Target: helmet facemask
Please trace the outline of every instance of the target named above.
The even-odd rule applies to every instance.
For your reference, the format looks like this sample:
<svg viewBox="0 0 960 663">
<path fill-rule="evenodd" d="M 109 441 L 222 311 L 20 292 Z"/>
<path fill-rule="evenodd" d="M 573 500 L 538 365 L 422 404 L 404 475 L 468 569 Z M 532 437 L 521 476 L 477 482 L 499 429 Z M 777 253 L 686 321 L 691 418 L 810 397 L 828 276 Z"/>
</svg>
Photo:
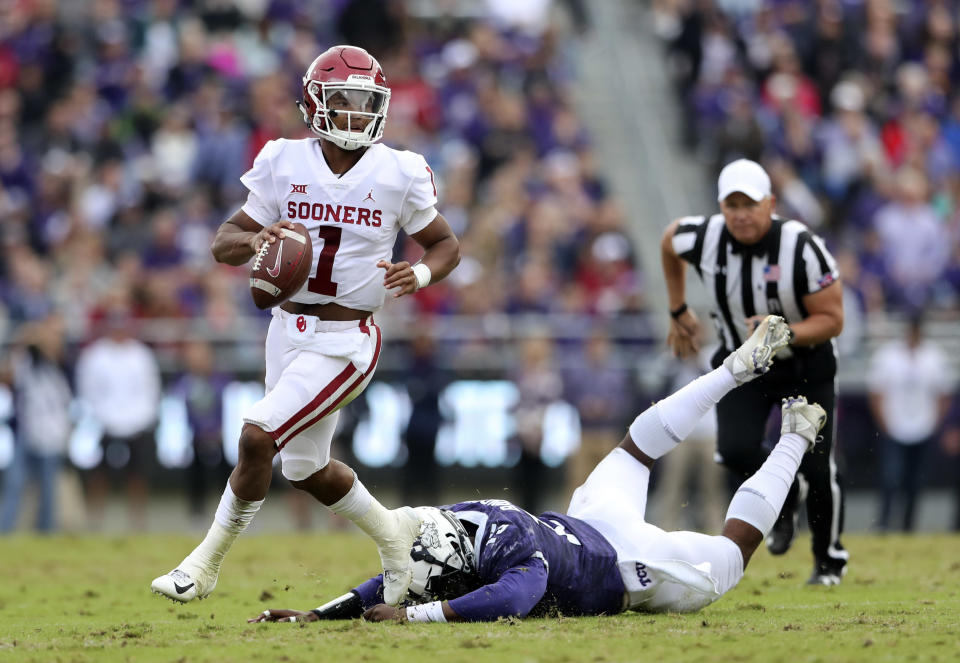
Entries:
<svg viewBox="0 0 960 663">
<path fill-rule="evenodd" d="M 371 145 L 380 140 L 383 134 L 390 95 L 390 89 L 376 84 L 370 76 L 350 75 L 345 81 L 321 82 L 304 77 L 304 93 L 310 98 L 301 107 L 305 120 L 313 132 L 345 150 L 353 150 Z M 350 130 L 360 117 L 368 121 L 362 129 Z M 345 129 L 337 128 L 334 118 L 346 117 Z M 311 118 L 309 113 L 310 108 L 316 109 Z"/>
</svg>

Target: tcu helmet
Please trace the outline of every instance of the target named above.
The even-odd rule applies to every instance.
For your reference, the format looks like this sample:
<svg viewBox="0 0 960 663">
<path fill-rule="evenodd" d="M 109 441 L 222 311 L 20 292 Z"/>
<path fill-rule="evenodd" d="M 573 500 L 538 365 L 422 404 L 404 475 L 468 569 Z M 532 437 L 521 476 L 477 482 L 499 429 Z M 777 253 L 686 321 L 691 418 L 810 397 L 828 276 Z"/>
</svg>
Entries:
<svg viewBox="0 0 960 663">
<path fill-rule="evenodd" d="M 298 104 L 306 122 L 314 133 L 347 150 L 370 146 L 381 138 L 383 134 L 390 94 L 383 71 L 378 61 L 362 48 L 342 45 L 332 47 L 320 55 L 312 62 L 303 78 L 303 99 Z M 342 114 L 347 118 L 346 129 L 338 129 L 332 119 Z M 366 119 L 365 127 L 359 129 L 357 119 Z M 331 99 L 339 93 L 340 97 L 331 104 Z"/>
<path fill-rule="evenodd" d="M 408 592 L 408 599 L 416 603 L 455 598 L 480 586 L 476 573 L 472 543 L 466 530 L 452 512 L 433 507 L 416 507 L 416 511 L 421 520 L 420 535 L 415 539 L 411 552 L 413 563 L 413 577 Z"/>
</svg>

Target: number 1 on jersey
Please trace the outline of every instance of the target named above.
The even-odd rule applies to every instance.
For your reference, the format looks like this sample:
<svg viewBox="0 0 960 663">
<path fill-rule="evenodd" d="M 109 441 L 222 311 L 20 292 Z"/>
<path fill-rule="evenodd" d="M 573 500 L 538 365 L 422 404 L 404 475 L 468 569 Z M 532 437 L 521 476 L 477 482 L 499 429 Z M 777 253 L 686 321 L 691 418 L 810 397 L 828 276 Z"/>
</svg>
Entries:
<svg viewBox="0 0 960 663">
<path fill-rule="evenodd" d="M 342 228 L 334 226 L 320 226 L 318 233 L 319 237 L 323 240 L 324 244 L 318 259 L 316 274 L 307 281 L 307 287 L 310 292 L 333 297 L 337 295 L 338 284 L 332 281 L 332 275 L 334 259 L 340 245 Z"/>
</svg>

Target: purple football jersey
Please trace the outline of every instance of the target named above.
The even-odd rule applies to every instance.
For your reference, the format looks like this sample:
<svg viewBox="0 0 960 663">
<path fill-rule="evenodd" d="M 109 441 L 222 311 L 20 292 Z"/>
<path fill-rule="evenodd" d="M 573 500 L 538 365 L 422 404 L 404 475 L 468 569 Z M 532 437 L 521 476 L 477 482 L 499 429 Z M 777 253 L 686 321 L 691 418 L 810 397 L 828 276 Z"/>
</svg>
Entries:
<svg viewBox="0 0 960 663">
<path fill-rule="evenodd" d="M 615 614 L 623 609 L 624 586 L 618 569 L 616 552 L 602 535 L 585 522 L 557 513 L 547 512 L 537 517 L 505 500 L 483 500 L 474 502 L 463 502 L 447 507 L 463 522 L 477 525 L 474 548 L 478 574 L 485 586 L 462 597 L 450 601 L 451 608 L 467 619 L 491 619 L 509 615 L 524 616 L 528 614 L 541 615 L 557 612 L 567 615 Z M 497 605 L 495 588 L 505 577 L 509 580 L 506 584 L 514 595 L 501 597 L 503 610 Z"/>
</svg>

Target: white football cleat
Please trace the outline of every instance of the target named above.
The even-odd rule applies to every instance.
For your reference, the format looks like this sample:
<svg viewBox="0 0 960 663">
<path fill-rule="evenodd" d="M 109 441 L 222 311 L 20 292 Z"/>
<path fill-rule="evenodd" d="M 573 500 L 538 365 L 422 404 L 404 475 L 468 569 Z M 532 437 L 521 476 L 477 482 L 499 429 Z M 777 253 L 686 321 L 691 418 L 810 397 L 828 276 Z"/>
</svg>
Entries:
<svg viewBox="0 0 960 663">
<path fill-rule="evenodd" d="M 781 434 L 794 433 L 799 435 L 808 441 L 808 451 L 813 449 L 817 441 L 817 435 L 825 424 L 827 416 L 825 411 L 818 403 L 808 403 L 804 396 L 795 397 L 782 399 L 782 417 Z"/>
<path fill-rule="evenodd" d="M 396 515 L 396 528 L 393 534 L 385 538 L 389 543 L 378 547 L 384 571 L 383 578 L 383 590 L 384 602 L 388 605 L 397 605 L 406 595 L 412 580 L 413 561 L 411 557 L 411 551 L 414 541 L 420 535 L 421 519 L 412 507 L 402 507 L 390 512 Z"/>
<path fill-rule="evenodd" d="M 211 574 L 194 571 L 188 573 L 178 568 L 154 579 L 151 585 L 151 590 L 177 602 L 186 603 L 196 599 L 204 599 L 214 590 L 218 579 L 218 573 Z"/>
<path fill-rule="evenodd" d="M 788 345 L 791 337 L 791 332 L 789 326 L 781 316 L 769 315 L 757 326 L 752 335 L 723 361 L 723 365 L 729 370 L 739 386 L 767 372 L 772 364 L 773 358 L 777 351 Z"/>
</svg>

